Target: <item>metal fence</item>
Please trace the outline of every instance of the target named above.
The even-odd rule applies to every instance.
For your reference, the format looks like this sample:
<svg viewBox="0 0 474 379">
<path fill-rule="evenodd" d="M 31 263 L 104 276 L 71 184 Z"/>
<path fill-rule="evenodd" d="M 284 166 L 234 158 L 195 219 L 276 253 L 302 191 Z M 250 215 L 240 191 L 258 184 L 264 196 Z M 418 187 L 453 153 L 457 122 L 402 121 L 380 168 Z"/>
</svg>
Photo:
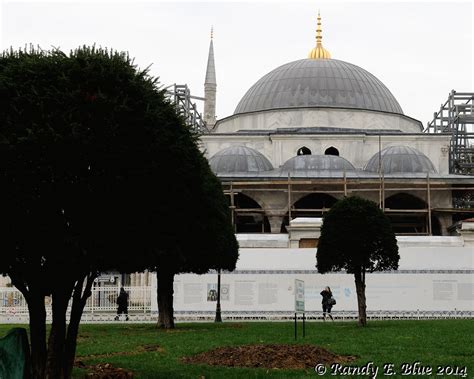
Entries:
<svg viewBox="0 0 474 379">
<path fill-rule="evenodd" d="M 8 287 L 0 287 L 0 315 L 4 315 L 13 317 L 27 313 L 28 313 L 28 309 L 26 301 L 24 297 L 21 292 L 14 288 Z"/>
<path fill-rule="evenodd" d="M 94 288 L 91 295 L 88 299 L 83 313 L 106 312 L 117 311 L 117 298 L 120 290 L 116 287 L 102 287 L 100 288 Z M 124 287 L 125 291 L 129 294 L 128 304 L 129 304 L 128 308 L 129 312 L 141 312 L 145 313 L 151 311 L 151 304 L 152 288 L 149 286 L 137 286 L 133 287 Z"/>
<path fill-rule="evenodd" d="M 420 320 L 443 319 L 470 319 L 474 318 L 474 311 L 458 310 L 455 309 L 451 310 L 436 310 L 432 311 L 418 310 L 414 311 L 408 310 L 377 310 L 367 311 L 367 319 L 372 320 Z M 294 320 L 295 311 L 247 311 L 243 312 L 235 311 L 222 311 L 222 316 L 223 320 L 236 321 L 289 321 Z M 215 312 L 211 311 L 204 312 L 200 311 L 191 312 L 189 311 L 175 311 L 174 316 L 177 321 L 210 321 L 214 320 Z M 358 319 L 358 312 L 353 310 L 332 311 L 333 318 L 337 321 L 349 321 Z M 306 320 L 311 321 L 323 321 L 322 311 L 311 311 L 304 312 Z M 303 314 L 299 312 L 296 317 L 302 318 Z"/>
<path fill-rule="evenodd" d="M 92 289 L 92 294 L 88 299 L 83 314 L 106 313 L 116 312 L 117 308 L 117 299 L 120 288 L 109 286 L 111 287 L 96 287 Z M 21 292 L 14 288 L 8 287 L 0 287 L 0 316 L 17 317 L 28 315 L 28 309 L 26 301 Z M 138 313 L 150 313 L 151 309 L 151 304 L 152 288 L 149 286 L 140 286 L 138 287 L 124 287 L 125 291 L 129 294 L 129 312 Z M 51 297 L 45 297 L 46 310 L 48 318 L 51 316 Z M 71 307 L 71 301 L 68 308 L 68 315 Z"/>
<path fill-rule="evenodd" d="M 92 294 L 87 301 L 81 322 L 113 322 L 117 306 L 116 301 L 120 288 L 110 286 L 92 288 Z M 367 310 L 368 319 L 378 320 L 431 319 L 459 319 L 474 318 L 474 310 L 461 310 L 454 309 L 450 310 Z M 129 295 L 129 313 L 131 322 L 156 322 L 156 310 L 152 312 L 152 296 L 156 296 L 156 291 L 150 286 L 123 287 Z M 11 323 L 28 323 L 28 307 L 22 294 L 16 288 L 0 287 L 0 321 Z M 294 317 L 294 312 L 290 310 L 286 311 L 227 311 L 223 310 L 222 315 L 223 320 L 246 321 L 291 321 Z M 176 321 L 212 321 L 215 316 L 215 311 L 182 311 L 176 310 L 174 314 Z M 336 320 L 341 321 L 357 320 L 358 315 L 356 310 L 340 310 L 332 313 Z M 311 310 L 306 313 L 306 320 L 311 321 L 321 320 L 322 312 Z M 47 312 L 47 320 L 51 322 L 51 300 L 48 296 L 44 298 Z"/>
</svg>

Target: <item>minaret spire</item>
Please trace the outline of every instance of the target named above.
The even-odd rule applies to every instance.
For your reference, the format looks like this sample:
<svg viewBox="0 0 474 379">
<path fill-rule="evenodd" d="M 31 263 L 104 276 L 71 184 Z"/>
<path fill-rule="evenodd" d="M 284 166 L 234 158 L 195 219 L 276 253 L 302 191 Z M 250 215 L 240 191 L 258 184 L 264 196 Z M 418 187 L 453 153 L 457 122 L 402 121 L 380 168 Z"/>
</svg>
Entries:
<svg viewBox="0 0 474 379">
<path fill-rule="evenodd" d="M 216 88 L 217 86 L 215 69 L 214 54 L 213 42 L 214 32 L 213 27 L 211 27 L 210 42 L 208 57 L 207 67 L 204 86 L 204 93 L 205 97 L 204 108 L 204 119 L 209 129 L 215 125 L 216 119 Z"/>
<path fill-rule="evenodd" d="M 322 44 L 322 38 L 321 19 L 319 9 L 318 11 L 317 23 L 316 36 L 316 47 L 311 50 L 308 56 L 308 58 L 313 59 L 330 59 L 331 55 L 328 50 L 325 49 Z"/>
</svg>

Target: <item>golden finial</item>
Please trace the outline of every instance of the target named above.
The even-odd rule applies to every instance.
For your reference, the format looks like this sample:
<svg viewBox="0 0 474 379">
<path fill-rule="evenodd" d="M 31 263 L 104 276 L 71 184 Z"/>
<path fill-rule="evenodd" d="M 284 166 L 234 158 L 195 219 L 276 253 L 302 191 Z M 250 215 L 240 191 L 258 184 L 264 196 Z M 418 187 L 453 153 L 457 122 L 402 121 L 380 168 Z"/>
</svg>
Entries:
<svg viewBox="0 0 474 379">
<path fill-rule="evenodd" d="M 317 45 L 321 45 L 322 38 L 321 33 L 321 19 L 319 9 L 318 11 L 317 24 L 316 35 L 316 39 Z"/>
<path fill-rule="evenodd" d="M 331 55 L 328 50 L 325 49 L 322 45 L 322 38 L 321 19 L 319 9 L 318 12 L 317 22 L 316 37 L 316 47 L 311 50 L 308 56 L 309 59 L 330 59 Z"/>
<path fill-rule="evenodd" d="M 210 37 L 212 41 L 213 38 L 213 26 L 211 26 L 211 30 Z"/>
</svg>

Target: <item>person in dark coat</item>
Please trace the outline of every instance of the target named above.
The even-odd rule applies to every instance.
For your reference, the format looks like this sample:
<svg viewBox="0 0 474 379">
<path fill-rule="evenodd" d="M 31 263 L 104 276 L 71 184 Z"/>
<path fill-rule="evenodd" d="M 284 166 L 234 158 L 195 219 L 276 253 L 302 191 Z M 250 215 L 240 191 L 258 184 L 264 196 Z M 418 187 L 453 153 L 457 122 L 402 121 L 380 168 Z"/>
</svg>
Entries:
<svg viewBox="0 0 474 379">
<path fill-rule="evenodd" d="M 117 311 L 117 315 L 114 320 L 118 321 L 121 313 L 125 314 L 127 322 L 129 320 L 128 313 L 128 293 L 123 289 L 125 288 L 121 287 L 119 295 L 117 299 L 118 308 Z"/>
<path fill-rule="evenodd" d="M 324 322 L 326 319 L 326 312 L 333 322 L 334 320 L 331 314 L 332 305 L 330 301 L 331 297 L 332 299 L 332 294 L 331 290 L 329 286 L 328 286 L 320 293 L 322 297 L 323 318 Z"/>
</svg>

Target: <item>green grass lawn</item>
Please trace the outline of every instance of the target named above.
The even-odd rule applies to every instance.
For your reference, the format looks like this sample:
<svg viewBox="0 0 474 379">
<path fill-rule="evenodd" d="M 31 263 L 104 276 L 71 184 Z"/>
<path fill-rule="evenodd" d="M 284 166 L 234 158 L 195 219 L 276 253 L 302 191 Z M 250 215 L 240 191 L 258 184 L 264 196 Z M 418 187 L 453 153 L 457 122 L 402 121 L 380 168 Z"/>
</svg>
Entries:
<svg viewBox="0 0 474 379">
<path fill-rule="evenodd" d="M 357 327 L 354 322 L 313 322 L 307 324 L 306 338 L 294 341 L 293 323 L 267 322 L 229 323 L 218 324 L 207 323 L 178 324 L 176 329 L 171 331 L 158 330 L 153 324 L 121 324 L 81 325 L 78 343 L 77 358 L 88 364 L 107 362 L 115 366 L 132 370 L 137 378 L 261 378 L 265 377 L 282 378 L 319 377 L 313 370 L 274 370 L 213 367 L 202 365 L 188 365 L 180 362 L 180 358 L 222 346 L 250 344 L 283 343 L 313 344 L 318 345 L 338 354 L 355 355 L 359 357 L 352 365 L 362 365 L 372 361 L 380 369 L 377 377 L 384 378 L 382 367 L 384 363 L 395 363 L 394 369 L 399 371 L 400 364 L 419 361 L 424 365 L 432 366 L 435 374 L 438 365 L 467 366 L 467 378 L 474 378 L 474 320 L 437 320 L 435 321 L 370 321 L 366 328 Z M 163 349 L 159 351 L 141 351 L 141 346 L 157 344 Z M 0 337 L 13 326 L 9 325 L 0 325 Z M 83 377 L 83 372 L 75 370 L 75 378 Z M 128 355 L 112 354 L 106 357 L 102 354 L 132 352 Z M 392 377 L 413 377 L 397 375 Z"/>
</svg>

